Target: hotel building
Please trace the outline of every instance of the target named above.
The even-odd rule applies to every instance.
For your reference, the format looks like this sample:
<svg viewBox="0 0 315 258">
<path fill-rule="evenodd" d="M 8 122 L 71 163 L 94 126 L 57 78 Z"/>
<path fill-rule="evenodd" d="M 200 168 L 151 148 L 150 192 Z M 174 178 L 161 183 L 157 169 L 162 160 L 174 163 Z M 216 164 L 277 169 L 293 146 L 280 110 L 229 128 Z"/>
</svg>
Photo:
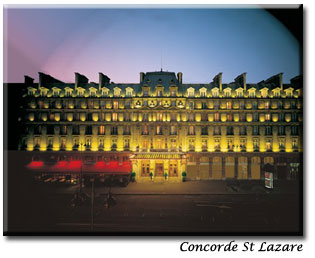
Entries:
<svg viewBox="0 0 315 258">
<path fill-rule="evenodd" d="M 22 121 L 25 125 L 25 131 L 21 138 L 19 149 L 24 151 L 28 158 L 27 168 L 38 173 L 68 174 L 76 178 L 78 171 L 104 178 L 110 175 L 128 176 L 133 172 L 137 181 L 162 180 L 181 181 L 183 176 L 189 180 L 228 179 L 263 179 L 263 166 L 268 163 L 274 166 L 275 178 L 282 179 L 296 178 L 302 171 L 303 132 L 302 127 L 303 110 L 302 76 L 293 77 L 288 85 L 283 82 L 281 73 L 258 83 L 246 83 L 246 73 L 237 76 L 232 83 L 222 84 L 222 72 L 215 76 L 211 82 L 203 84 L 183 83 L 183 74 L 162 71 L 155 72 L 140 73 L 140 83 L 114 83 L 105 75 L 99 72 L 99 83 L 90 82 L 84 75 L 75 72 L 75 83 L 64 83 L 46 74 L 39 73 L 39 83 L 35 83 L 32 78 L 25 76 L 25 85 L 23 113 Z"/>
</svg>

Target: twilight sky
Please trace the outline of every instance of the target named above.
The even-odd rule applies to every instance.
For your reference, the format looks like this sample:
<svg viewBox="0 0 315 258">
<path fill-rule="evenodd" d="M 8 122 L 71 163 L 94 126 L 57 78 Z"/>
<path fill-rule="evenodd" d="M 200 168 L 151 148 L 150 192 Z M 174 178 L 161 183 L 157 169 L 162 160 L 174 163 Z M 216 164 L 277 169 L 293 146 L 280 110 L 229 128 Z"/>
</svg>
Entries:
<svg viewBox="0 0 315 258">
<path fill-rule="evenodd" d="M 299 59 L 299 44 L 292 34 L 278 21 L 263 9 L 100 9 L 30 9 L 4 8 L 4 82 L 24 82 L 24 75 L 28 75 L 38 80 L 38 72 L 45 72 L 65 82 L 74 82 L 74 71 L 85 75 L 92 81 L 98 82 L 98 72 L 102 72 L 107 75 L 115 82 L 139 82 L 139 72 L 158 71 L 161 67 L 161 55 L 163 71 L 183 72 L 183 83 L 209 83 L 217 73 L 222 72 L 224 84 L 233 81 L 235 77 L 243 72 L 247 72 L 247 82 L 256 83 L 280 72 L 284 72 L 284 81 L 288 83 L 290 78 L 300 74 Z"/>
</svg>

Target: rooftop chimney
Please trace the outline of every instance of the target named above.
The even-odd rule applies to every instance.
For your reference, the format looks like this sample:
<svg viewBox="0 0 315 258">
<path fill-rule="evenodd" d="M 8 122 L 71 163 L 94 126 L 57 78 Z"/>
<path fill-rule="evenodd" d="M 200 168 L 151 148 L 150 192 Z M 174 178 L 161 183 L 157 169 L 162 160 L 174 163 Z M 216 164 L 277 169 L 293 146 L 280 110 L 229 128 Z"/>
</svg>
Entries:
<svg viewBox="0 0 315 258">
<path fill-rule="evenodd" d="M 142 83 L 144 79 L 144 75 L 146 75 L 142 72 L 140 72 L 140 83 Z"/>
<path fill-rule="evenodd" d="M 213 79 L 214 84 L 219 87 L 220 92 L 222 92 L 222 72 L 220 72 L 220 73 L 216 75 Z"/>
<path fill-rule="evenodd" d="M 246 90 L 246 73 L 247 72 L 243 73 L 235 78 L 234 80 L 236 84 L 237 83 L 240 84 L 244 89 L 245 92 Z"/>
<path fill-rule="evenodd" d="M 178 72 L 177 74 L 177 78 L 180 84 L 182 84 L 182 76 L 183 76 L 182 72 Z"/>
<path fill-rule="evenodd" d="M 110 82 L 110 78 L 102 73 L 100 71 L 99 73 L 99 90 L 101 90 L 101 88 L 107 84 L 111 83 Z"/>
<path fill-rule="evenodd" d="M 30 77 L 25 75 L 24 78 L 24 82 L 26 86 L 29 86 L 34 84 L 34 79 Z"/>
<path fill-rule="evenodd" d="M 88 78 L 83 75 L 82 75 L 79 73 L 75 72 L 75 90 L 78 89 L 76 88 L 82 84 L 87 84 L 88 82 Z"/>
</svg>

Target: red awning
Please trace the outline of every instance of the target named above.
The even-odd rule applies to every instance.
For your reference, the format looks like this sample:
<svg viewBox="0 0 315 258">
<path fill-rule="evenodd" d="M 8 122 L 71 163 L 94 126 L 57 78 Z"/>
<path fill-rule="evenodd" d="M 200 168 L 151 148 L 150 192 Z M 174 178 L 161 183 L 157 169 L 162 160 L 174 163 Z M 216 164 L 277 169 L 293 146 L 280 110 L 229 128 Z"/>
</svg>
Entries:
<svg viewBox="0 0 315 258">
<path fill-rule="evenodd" d="M 132 170 L 132 166 L 130 161 L 126 161 L 122 162 L 114 161 L 107 162 L 101 161 L 91 165 L 86 165 L 82 164 L 82 161 L 60 161 L 53 165 L 46 165 L 41 161 L 33 161 L 26 166 L 31 170 L 36 171 L 64 173 L 71 172 L 77 172 L 77 173 L 81 172 L 81 167 L 83 173 L 106 173 L 129 174 Z"/>
</svg>

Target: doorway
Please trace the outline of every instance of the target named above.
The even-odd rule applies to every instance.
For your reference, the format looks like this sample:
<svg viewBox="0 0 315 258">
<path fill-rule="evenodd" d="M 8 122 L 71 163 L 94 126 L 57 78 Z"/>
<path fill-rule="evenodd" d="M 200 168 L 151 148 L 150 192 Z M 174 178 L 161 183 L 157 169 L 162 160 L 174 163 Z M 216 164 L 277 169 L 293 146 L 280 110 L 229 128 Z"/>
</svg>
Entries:
<svg viewBox="0 0 315 258">
<path fill-rule="evenodd" d="M 164 165 L 161 161 L 161 163 L 156 163 L 155 168 L 155 176 L 159 177 L 163 177 L 164 175 Z"/>
</svg>

